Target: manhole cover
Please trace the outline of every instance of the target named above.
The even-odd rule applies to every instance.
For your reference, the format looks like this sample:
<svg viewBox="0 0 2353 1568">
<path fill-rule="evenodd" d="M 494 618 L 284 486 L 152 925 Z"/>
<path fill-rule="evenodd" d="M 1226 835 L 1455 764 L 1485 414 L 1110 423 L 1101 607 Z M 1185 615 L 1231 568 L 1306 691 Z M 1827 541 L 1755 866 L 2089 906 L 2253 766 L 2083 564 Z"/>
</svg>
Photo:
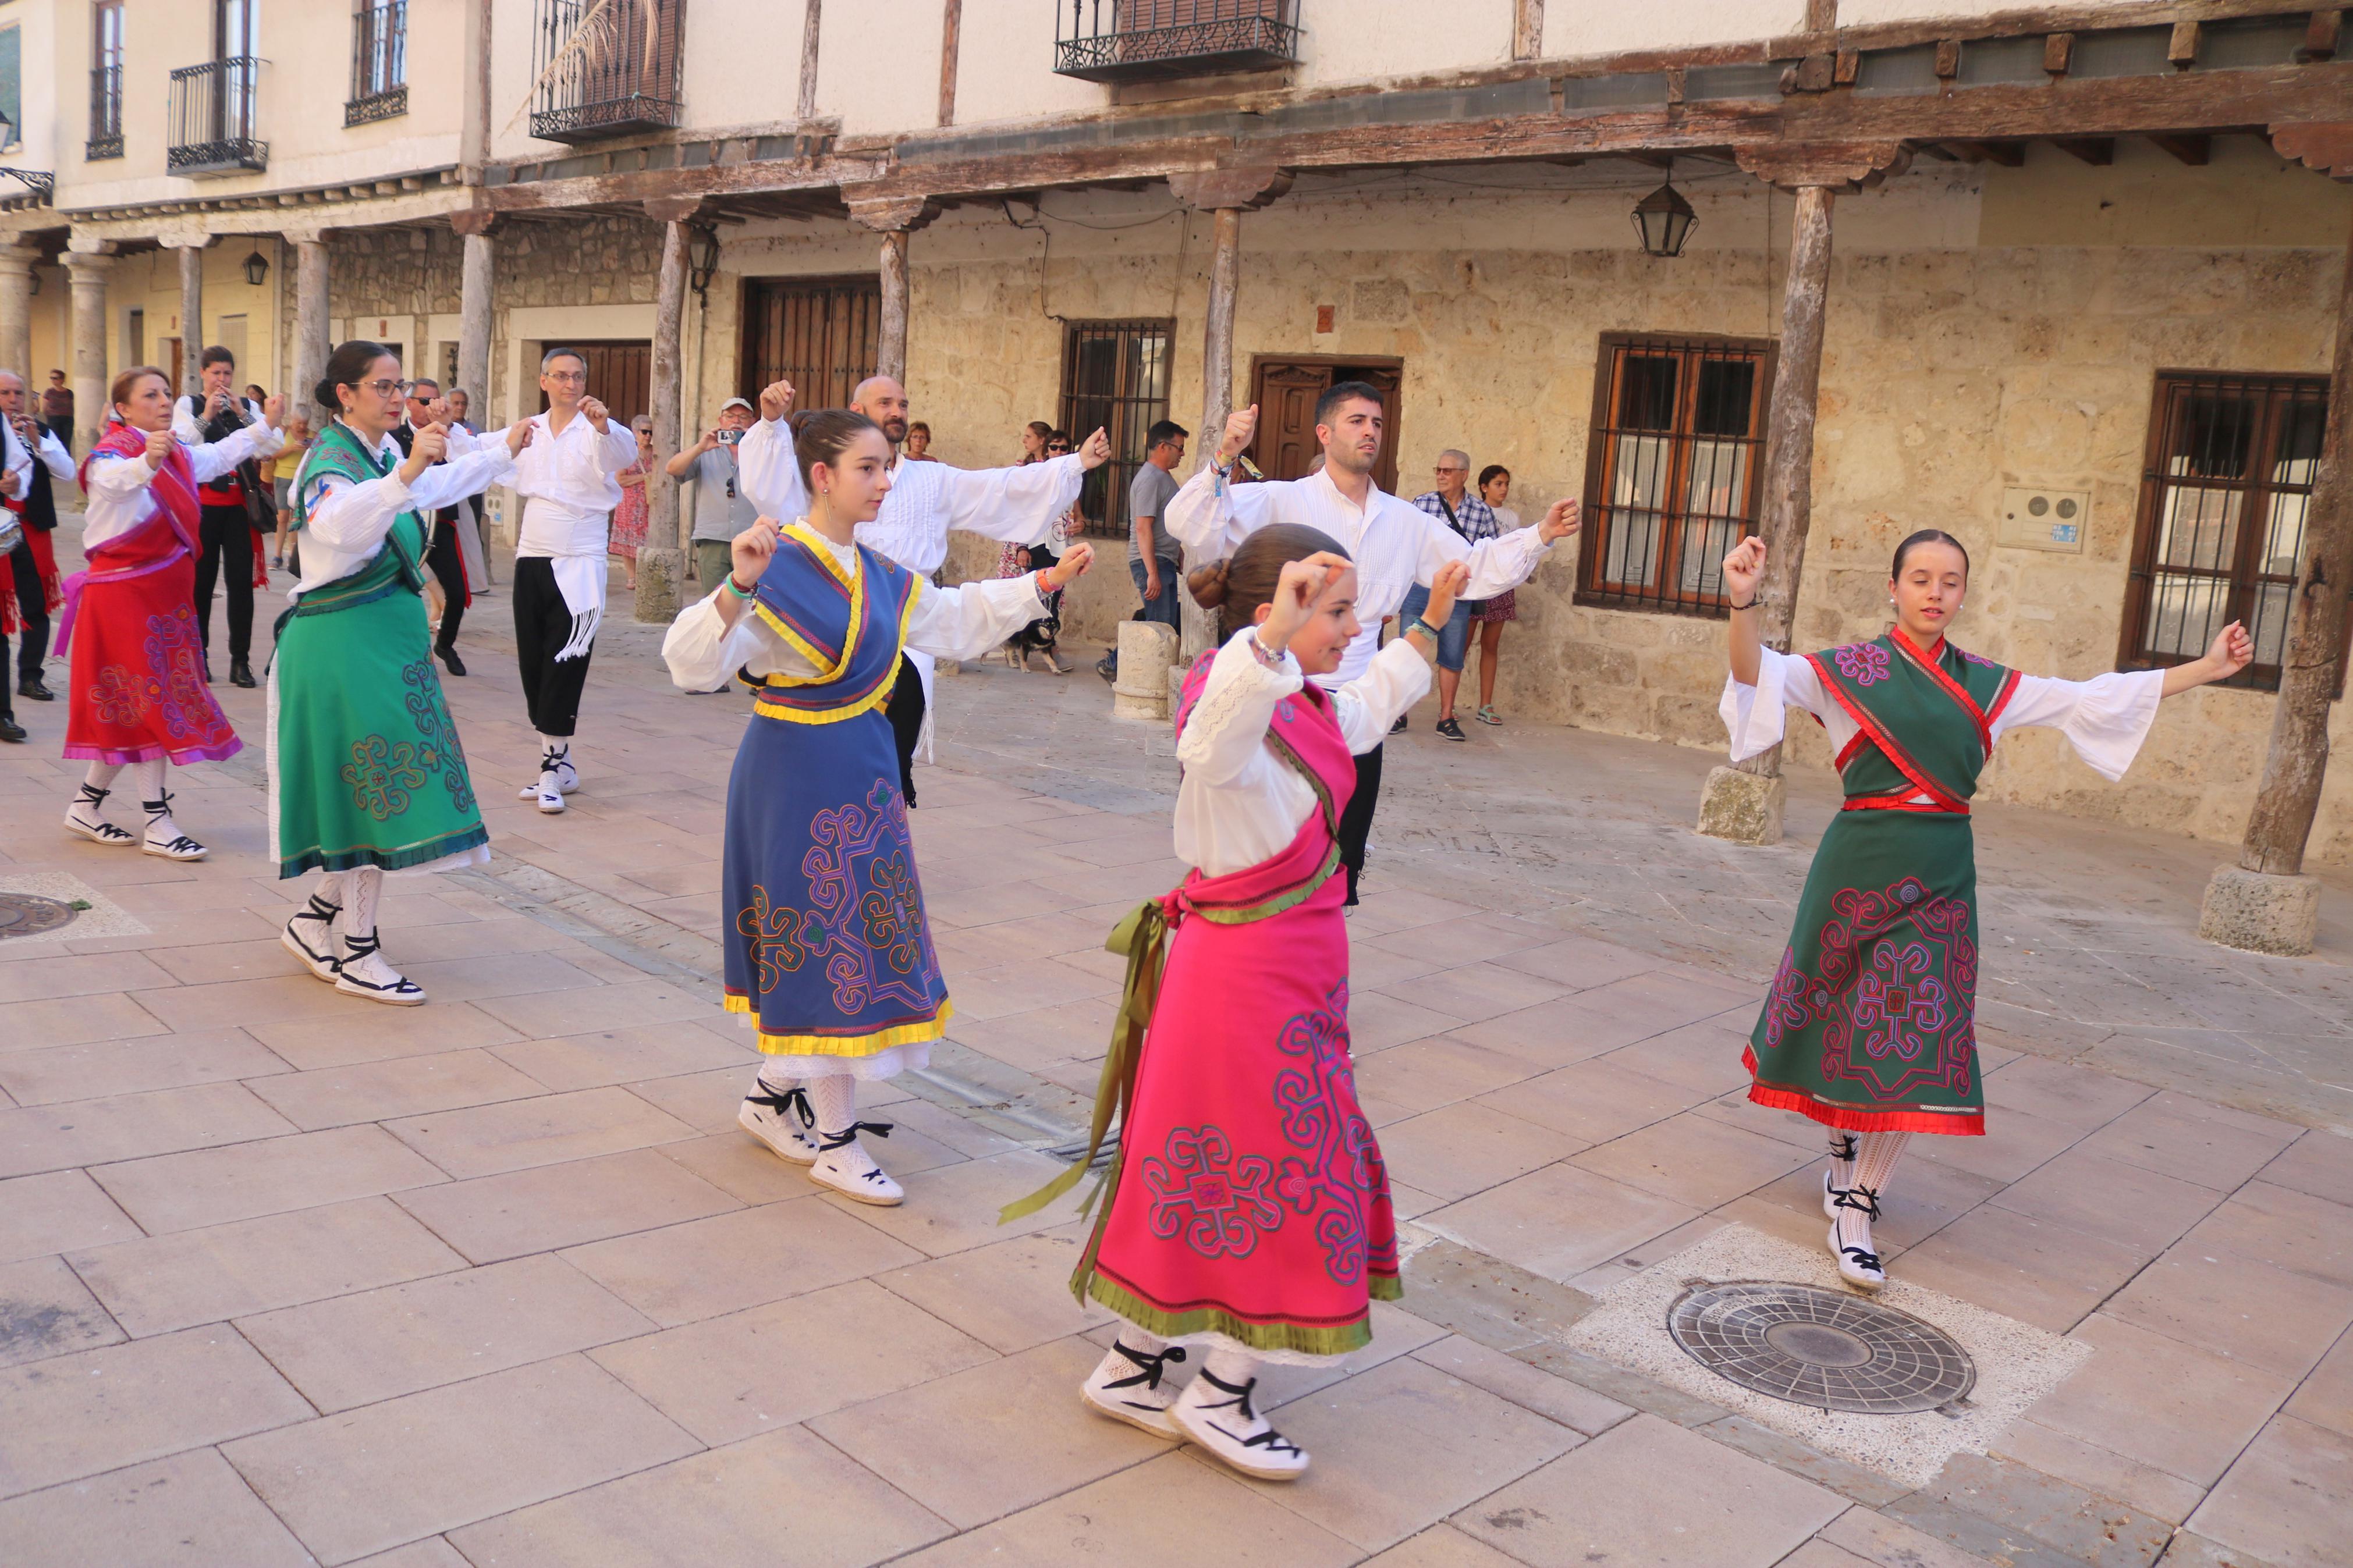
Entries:
<svg viewBox="0 0 2353 1568">
<path fill-rule="evenodd" d="M 1829 1411 L 1898 1414 L 1935 1410 L 1965 1397 L 1974 1385 L 1975 1366 L 1965 1350 L 1947 1333 L 1909 1314 L 1848 1294 L 1781 1281 L 1737 1281 L 1689 1289 L 1668 1308 L 1668 1329 L 1677 1344 L 1698 1363 L 1740 1385 L 1784 1400 Z"/>
<path fill-rule="evenodd" d="M 69 903 L 28 893 L 0 891 L 0 940 L 41 935 L 57 931 L 73 921 L 79 911 Z"/>
</svg>

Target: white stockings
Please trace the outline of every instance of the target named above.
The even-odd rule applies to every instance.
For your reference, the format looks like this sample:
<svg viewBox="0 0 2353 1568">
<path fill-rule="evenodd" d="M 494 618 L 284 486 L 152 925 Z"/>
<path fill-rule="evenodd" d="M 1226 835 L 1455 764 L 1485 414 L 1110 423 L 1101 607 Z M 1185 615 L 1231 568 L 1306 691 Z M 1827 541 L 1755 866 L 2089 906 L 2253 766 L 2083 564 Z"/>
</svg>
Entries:
<svg viewBox="0 0 2353 1568">
<path fill-rule="evenodd" d="M 1880 1201 L 1892 1173 L 1913 1135 L 1907 1131 L 1863 1133 L 1850 1140 L 1843 1134 L 1832 1135 L 1831 1173 L 1825 1179 L 1833 1222 L 1828 1242 L 1844 1279 L 1869 1290 L 1884 1283 L 1884 1269 L 1873 1244 L 1872 1223 L 1880 1216 Z M 1842 1142 L 1852 1147 L 1852 1165 L 1842 1178 Z"/>
</svg>

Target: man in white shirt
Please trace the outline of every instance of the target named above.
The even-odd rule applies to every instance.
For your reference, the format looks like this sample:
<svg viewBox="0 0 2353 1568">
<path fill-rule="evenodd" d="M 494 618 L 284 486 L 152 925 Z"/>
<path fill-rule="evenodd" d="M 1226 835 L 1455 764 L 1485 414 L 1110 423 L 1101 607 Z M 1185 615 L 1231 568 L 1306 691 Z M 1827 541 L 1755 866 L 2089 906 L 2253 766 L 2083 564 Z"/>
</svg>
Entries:
<svg viewBox="0 0 2353 1568">
<path fill-rule="evenodd" d="M 569 750 L 596 632 L 604 611 L 610 518 L 622 498 L 616 476 L 636 458 L 635 433 L 587 392 L 585 356 L 560 346 L 543 354 L 539 384 L 551 406 L 531 419 L 535 430 L 516 461 L 515 490 L 523 498 L 512 592 L 520 677 L 532 721 L 543 745 L 537 783 L 518 792 L 550 816 L 565 810 L 564 795 L 579 784 Z"/>
<path fill-rule="evenodd" d="M 253 608 L 254 531 L 261 525 L 254 511 L 259 499 L 271 493 L 256 463 L 247 463 L 200 486 L 200 531 L 194 605 L 206 653 L 206 680 L 212 679 L 209 660 L 210 612 L 216 581 L 225 592 L 231 684 L 249 689 L 258 685 L 249 663 Z M 262 421 L 261 406 L 235 391 L 236 357 L 225 345 L 205 347 L 200 357 L 201 394 L 180 395 L 174 407 L 173 436 L 191 447 L 224 440 L 237 429 Z"/>
<path fill-rule="evenodd" d="M 22 377 L 13 371 L 0 371 L 0 501 L 16 526 L 6 528 L 8 518 L 0 518 L 0 533 L 13 534 L 16 542 L 0 555 L 0 596 L 13 595 L 19 609 L 22 635 L 14 694 L 39 702 L 55 700 L 41 678 L 49 633 L 47 598 L 58 579 L 50 534 L 57 523 L 51 481 L 72 482 L 77 475 L 73 460 L 58 438 L 27 413 L 27 393 Z M 0 637 L 0 740 L 21 741 L 25 732 L 16 725 L 6 668 L 5 637 Z"/>
<path fill-rule="evenodd" d="M 438 509 L 425 521 L 429 534 L 426 563 L 441 589 L 443 604 L 433 648 L 453 677 L 463 677 L 468 673 L 455 646 L 468 604 L 469 583 L 459 536 L 459 510 L 453 505 Z M 417 432 L 446 422 L 448 406 L 441 401 L 439 383 L 428 378 L 411 383 L 401 422 L 390 432 L 405 456 L 410 453 Z M 448 424 L 445 428 L 448 459 L 467 456 L 480 446 L 473 433 Z"/>
<path fill-rule="evenodd" d="M 892 445 L 892 486 L 874 521 L 858 526 L 857 541 L 923 577 L 931 578 L 945 559 L 948 531 L 959 529 L 1007 542 L 1029 546 L 1045 542 L 1054 523 L 1078 499 L 1086 474 L 1110 457 L 1109 439 L 1100 428 L 1075 453 L 1041 463 L 983 470 L 964 470 L 938 461 L 907 461 L 899 454 L 908 431 L 909 397 L 898 380 L 876 375 L 858 384 L 849 406 L 873 420 Z M 736 453 L 744 492 L 765 516 L 795 519 L 807 511 L 788 435 L 781 424 L 795 394 L 781 381 L 761 394 L 761 421 L 744 437 Z M 934 659 L 910 648 L 903 657 L 886 710 L 895 735 L 904 799 L 911 809 L 917 804 L 912 765 L 926 727 Z"/>
<path fill-rule="evenodd" d="M 1356 563 L 1359 588 L 1356 610 L 1363 627 L 1332 674 L 1315 679 L 1330 689 L 1362 676 L 1377 647 L 1380 623 L 1399 611 L 1408 592 L 1451 561 L 1465 562 L 1472 575 L 1460 598 L 1488 598 L 1518 586 L 1538 567 L 1553 542 L 1578 529 L 1577 500 L 1557 501 L 1539 524 L 1473 544 L 1410 502 L 1380 490 L 1372 479 L 1385 431 L 1379 391 L 1361 382 L 1342 382 L 1326 391 L 1316 405 L 1316 431 L 1324 458 L 1321 469 L 1299 480 L 1229 485 L 1230 465 L 1254 437 L 1259 411 L 1255 405 L 1230 416 L 1219 443 L 1205 464 L 1167 504 L 1165 526 L 1201 563 L 1227 558 L 1248 534 L 1274 522 L 1299 524 L 1320 530 L 1344 545 Z M 1348 874 L 1348 903 L 1355 903 L 1382 770 L 1378 747 L 1356 757 L 1357 785 L 1338 827 L 1342 858 Z"/>
</svg>

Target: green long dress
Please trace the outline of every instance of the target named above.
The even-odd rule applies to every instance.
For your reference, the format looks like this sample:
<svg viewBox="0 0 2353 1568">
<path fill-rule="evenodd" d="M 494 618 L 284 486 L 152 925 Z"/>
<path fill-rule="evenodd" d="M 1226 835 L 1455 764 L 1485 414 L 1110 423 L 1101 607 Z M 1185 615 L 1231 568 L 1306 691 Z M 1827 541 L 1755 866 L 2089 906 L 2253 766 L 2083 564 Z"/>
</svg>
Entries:
<svg viewBox="0 0 2353 1568">
<path fill-rule="evenodd" d="M 369 866 L 395 870 L 418 867 L 486 844 L 488 837 L 452 718 L 432 658 L 423 592 L 427 524 L 413 510 L 396 518 L 380 551 L 355 574 L 308 592 L 280 618 L 269 679 L 272 832 L 281 880 L 314 868 L 338 871 Z M 294 498 L 299 528 L 332 475 L 362 483 L 391 473 L 395 457 L 368 452 L 351 430 L 338 421 L 319 437 L 304 464 Z"/>
<path fill-rule="evenodd" d="M 2018 673 L 1944 643 L 1932 658 L 1896 633 L 1807 657 L 1825 689 L 1860 727 L 1838 759 L 1847 801 L 1822 837 L 1801 895 L 1791 936 L 1744 1057 L 1753 1079 L 1750 1099 L 1850 1131 L 1983 1132 L 1983 1093 L 1973 1035 L 1978 934 L 1973 837 L 1968 804 L 1990 753 L 1992 725 L 2017 689 Z"/>
</svg>

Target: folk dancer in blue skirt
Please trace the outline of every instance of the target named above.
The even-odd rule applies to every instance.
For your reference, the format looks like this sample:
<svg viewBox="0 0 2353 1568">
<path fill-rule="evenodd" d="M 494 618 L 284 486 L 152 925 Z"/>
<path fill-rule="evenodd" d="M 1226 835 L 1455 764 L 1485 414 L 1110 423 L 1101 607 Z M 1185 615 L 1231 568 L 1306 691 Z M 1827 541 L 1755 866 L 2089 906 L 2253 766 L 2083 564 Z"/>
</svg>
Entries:
<svg viewBox="0 0 2353 1568">
<path fill-rule="evenodd" d="M 744 440 L 791 443 L 808 514 L 784 524 L 765 517 L 732 542 L 733 572 L 710 595 L 680 615 L 663 648 L 677 686 L 704 691 L 741 666 L 765 679 L 728 786 L 723 883 L 726 1007 L 754 1018 L 765 1063 L 738 1122 L 818 1182 L 865 1204 L 899 1205 L 904 1193 L 860 1144 L 859 1132 L 890 1129 L 855 1121 L 855 1084 L 924 1066 L 952 1012 L 922 903 L 892 726 L 884 712 L 905 648 L 953 658 L 977 658 L 1044 613 L 1041 594 L 1061 588 L 1087 568 L 1092 548 L 1081 542 L 1048 572 L 940 589 L 855 539 L 857 525 L 874 518 L 892 485 L 890 446 L 880 427 L 860 413 L 825 410 L 809 417 L 796 440 L 780 419 L 755 426 Z"/>
</svg>

